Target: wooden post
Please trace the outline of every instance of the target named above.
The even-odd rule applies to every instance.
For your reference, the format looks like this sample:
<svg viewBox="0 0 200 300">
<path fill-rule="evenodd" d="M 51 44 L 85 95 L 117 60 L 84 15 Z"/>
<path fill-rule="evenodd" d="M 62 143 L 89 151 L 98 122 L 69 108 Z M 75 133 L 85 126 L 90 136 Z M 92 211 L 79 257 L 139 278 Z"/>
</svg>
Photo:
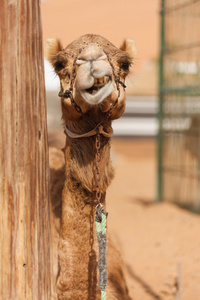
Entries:
<svg viewBox="0 0 200 300">
<path fill-rule="evenodd" d="M 0 17 L 0 23 L 1 27 L 0 36 L 1 49 L 0 56 L 0 184 L 0 300 L 49 300 L 51 296 L 50 221 L 48 153 L 47 140 L 46 112 L 43 66 L 43 58 L 42 39 L 39 0 L 1 0 Z"/>
</svg>

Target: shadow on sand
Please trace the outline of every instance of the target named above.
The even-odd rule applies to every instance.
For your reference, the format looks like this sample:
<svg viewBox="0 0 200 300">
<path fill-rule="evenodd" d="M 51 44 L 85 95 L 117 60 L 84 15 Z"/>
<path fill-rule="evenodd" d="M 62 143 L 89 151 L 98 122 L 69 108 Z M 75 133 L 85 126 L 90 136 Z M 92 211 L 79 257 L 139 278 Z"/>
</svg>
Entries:
<svg viewBox="0 0 200 300">
<path fill-rule="evenodd" d="M 148 294 L 153 298 L 151 299 L 161 300 L 165 300 L 157 294 L 144 280 L 135 273 L 130 265 L 128 265 L 126 266 L 128 274 L 132 277 L 132 279 L 138 283 L 146 292 Z"/>
</svg>

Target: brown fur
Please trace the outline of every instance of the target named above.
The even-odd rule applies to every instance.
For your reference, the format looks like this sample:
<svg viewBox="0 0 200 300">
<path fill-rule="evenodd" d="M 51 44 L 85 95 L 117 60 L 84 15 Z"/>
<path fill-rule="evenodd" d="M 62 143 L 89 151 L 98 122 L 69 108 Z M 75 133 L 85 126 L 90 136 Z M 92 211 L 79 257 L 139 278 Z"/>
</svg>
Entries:
<svg viewBox="0 0 200 300">
<path fill-rule="evenodd" d="M 97 286 L 97 273 L 98 248 L 94 223 L 96 202 L 95 199 L 95 188 L 94 174 L 95 166 L 94 162 L 95 156 L 95 135 L 94 137 L 75 139 L 67 138 L 64 150 L 65 162 L 65 180 L 62 171 L 52 169 L 52 194 L 53 208 L 55 205 L 55 194 L 60 195 L 61 188 L 63 185 L 62 198 L 62 208 L 61 227 L 59 247 L 59 267 L 57 285 L 57 294 L 59 300 L 69 299 L 82 300 L 96 300 L 100 299 L 100 292 Z M 124 62 L 129 64 L 132 60 L 131 56 L 123 50 L 118 49 L 105 39 L 99 36 L 93 35 L 87 35 L 78 39 L 67 47 L 64 51 L 66 55 L 62 52 L 55 53 L 52 47 L 49 54 L 50 60 L 59 76 L 61 81 L 61 89 L 65 90 L 69 83 L 70 74 L 72 67 L 73 58 L 85 43 L 94 42 L 98 42 L 109 54 L 115 67 L 115 72 L 123 81 L 128 72 L 125 67 L 120 67 Z M 113 102 L 112 96 L 116 99 L 116 91 L 112 95 L 106 98 L 100 105 L 94 106 L 90 106 L 81 99 L 77 98 L 76 101 L 81 107 L 82 111 L 87 114 L 87 117 L 81 116 L 75 110 L 68 99 L 62 99 L 62 104 L 63 118 L 64 122 L 70 130 L 76 133 L 84 133 L 94 128 L 94 123 L 96 124 L 105 119 L 105 113 Z M 109 238 L 108 243 L 108 277 L 107 298 L 110 300 L 129 300 L 128 290 L 125 281 L 121 258 Z M 110 158 L 110 138 L 101 137 L 101 160 L 100 165 L 102 201 L 105 207 L 105 202 L 106 190 L 114 175 L 112 164 Z M 123 112 L 125 105 L 125 98 L 123 89 L 120 87 L 122 95 L 117 106 L 113 111 L 111 118 L 103 127 L 108 133 L 111 128 L 111 119 L 118 118 Z M 54 259 L 58 253 L 55 251 Z M 58 42 L 56 45 L 58 49 Z"/>
<path fill-rule="evenodd" d="M 77 289 L 80 289 L 80 295 L 75 294 L 70 282 L 69 289 L 74 297 L 65 292 L 57 299 L 88 299 L 95 300 L 100 299 L 99 291 L 96 286 L 98 280 L 97 275 L 97 266 L 98 254 L 97 247 L 92 244 L 92 235 L 95 240 L 93 244 L 96 244 L 96 234 L 93 227 L 87 228 L 91 221 L 94 225 L 94 212 L 91 205 L 87 204 L 87 209 L 81 210 L 81 214 L 87 215 L 84 220 L 88 232 L 90 232 L 91 236 L 87 242 L 85 242 L 82 231 L 82 220 L 81 223 L 81 230 L 78 236 L 66 228 L 66 231 L 70 231 L 68 235 L 72 240 L 73 247 L 77 248 L 77 260 L 81 260 L 86 259 L 86 262 L 82 268 L 79 267 L 80 263 L 78 265 L 77 270 L 78 274 L 73 274 L 79 279 L 80 275 L 85 277 L 86 273 L 88 273 L 85 284 L 85 292 L 83 292 L 78 284 Z M 61 209 L 61 196 L 65 181 L 63 152 L 55 148 L 51 147 L 50 150 L 51 190 L 52 208 L 52 231 L 53 243 L 54 275 L 55 281 L 59 273 L 58 258 L 58 244 L 60 239 Z M 123 269 L 123 262 L 119 252 L 114 245 L 109 235 L 107 249 L 108 273 L 108 281 L 107 296 L 109 300 L 114 300 L 119 299 L 128 300 L 132 299 L 128 295 L 128 291 L 125 280 Z M 81 194 L 81 198 L 90 200 L 89 194 L 85 189 L 82 195 L 81 188 L 77 196 L 78 198 Z M 67 290 L 68 285 L 63 283 L 59 283 L 59 288 L 58 295 L 63 293 L 59 290 Z M 64 265 L 66 265 L 66 261 L 67 253 L 63 257 L 64 261 Z M 67 282 L 72 273 L 65 277 Z M 74 217 L 69 223 L 69 227 L 74 221 Z M 85 256 L 84 254 L 88 252 L 91 255 Z M 76 189 L 73 181 L 72 187 Z M 86 239 L 88 239 L 88 235 L 87 233 Z M 80 223 L 80 220 L 76 221 Z M 82 275 L 80 273 L 82 269 Z M 109 218 L 108 223 L 109 225 Z"/>
</svg>

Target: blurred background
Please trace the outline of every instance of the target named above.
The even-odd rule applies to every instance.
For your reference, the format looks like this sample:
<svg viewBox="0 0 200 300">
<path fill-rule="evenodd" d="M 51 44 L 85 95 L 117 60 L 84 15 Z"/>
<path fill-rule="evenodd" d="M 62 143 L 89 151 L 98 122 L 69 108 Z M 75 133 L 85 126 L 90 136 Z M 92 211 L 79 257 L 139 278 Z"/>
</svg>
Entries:
<svg viewBox="0 0 200 300">
<path fill-rule="evenodd" d="M 91 33 L 100 34 L 119 47 L 125 38 L 134 39 L 138 54 L 137 59 L 126 82 L 127 88 L 127 103 L 126 110 L 122 118 L 113 122 L 114 136 L 112 143 L 112 156 L 116 174 L 107 195 L 107 208 L 109 212 L 109 231 L 122 254 L 125 262 L 127 278 L 130 292 L 134 300 L 166 299 L 199 300 L 200 290 L 199 280 L 200 276 L 200 219 L 199 215 L 200 209 L 200 56 L 200 0 L 125 0 L 121 1 L 111 0 L 43 0 L 41 4 L 44 45 L 47 38 L 59 38 L 65 48 L 73 40 L 84 34 Z M 59 91 L 59 81 L 50 65 L 45 58 L 45 71 L 49 140 L 49 145 L 63 148 L 65 141 L 61 120 L 60 101 L 57 96 Z"/>
</svg>

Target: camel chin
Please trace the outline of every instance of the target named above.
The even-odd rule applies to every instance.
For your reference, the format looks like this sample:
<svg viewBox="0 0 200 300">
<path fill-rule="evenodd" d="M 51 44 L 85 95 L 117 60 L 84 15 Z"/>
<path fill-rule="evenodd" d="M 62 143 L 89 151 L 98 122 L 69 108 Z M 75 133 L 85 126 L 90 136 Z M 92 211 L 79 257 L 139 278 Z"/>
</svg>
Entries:
<svg viewBox="0 0 200 300">
<path fill-rule="evenodd" d="M 113 83 L 110 77 L 109 80 L 105 83 L 101 84 L 97 83 L 96 84 L 94 83 L 92 87 L 88 88 L 89 89 L 80 90 L 80 93 L 82 97 L 87 103 L 91 105 L 95 105 L 99 104 L 111 94 L 113 90 Z"/>
</svg>

